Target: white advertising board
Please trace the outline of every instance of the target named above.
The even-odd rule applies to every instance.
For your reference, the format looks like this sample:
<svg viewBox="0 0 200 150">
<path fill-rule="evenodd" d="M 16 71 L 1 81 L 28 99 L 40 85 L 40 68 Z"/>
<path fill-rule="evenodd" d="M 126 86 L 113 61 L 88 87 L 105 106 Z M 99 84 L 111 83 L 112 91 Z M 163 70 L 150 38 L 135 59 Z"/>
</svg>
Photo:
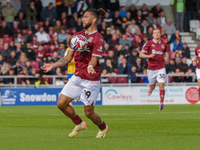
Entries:
<svg viewBox="0 0 200 150">
<path fill-rule="evenodd" d="M 144 87 L 140 86 L 142 87 L 103 87 L 102 90 L 103 101 L 102 102 L 103 105 L 142 105 L 155 104 L 159 104 L 160 102 L 160 94 L 159 89 L 157 86 L 154 90 L 151 95 L 152 96 L 147 96 L 147 92 L 149 88 L 150 87 Z M 167 104 L 200 104 L 200 101 L 198 91 L 198 87 L 182 86 L 169 86 L 165 87 L 165 98 L 164 103 Z"/>
</svg>

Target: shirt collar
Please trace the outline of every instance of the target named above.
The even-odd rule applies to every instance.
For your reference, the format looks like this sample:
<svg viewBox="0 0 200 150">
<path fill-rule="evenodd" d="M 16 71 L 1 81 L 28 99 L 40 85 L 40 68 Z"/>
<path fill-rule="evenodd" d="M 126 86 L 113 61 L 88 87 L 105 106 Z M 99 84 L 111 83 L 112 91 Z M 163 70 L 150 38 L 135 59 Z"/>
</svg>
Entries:
<svg viewBox="0 0 200 150">
<path fill-rule="evenodd" d="M 159 44 L 161 43 L 161 39 L 159 42 L 160 43 L 155 43 L 157 42 L 153 39 L 153 41 L 154 43 Z"/>
<path fill-rule="evenodd" d="M 97 30 L 93 31 L 93 32 L 88 34 L 89 35 L 93 34 L 97 32 Z M 87 35 L 86 31 L 85 29 L 85 35 L 86 33 Z"/>
</svg>

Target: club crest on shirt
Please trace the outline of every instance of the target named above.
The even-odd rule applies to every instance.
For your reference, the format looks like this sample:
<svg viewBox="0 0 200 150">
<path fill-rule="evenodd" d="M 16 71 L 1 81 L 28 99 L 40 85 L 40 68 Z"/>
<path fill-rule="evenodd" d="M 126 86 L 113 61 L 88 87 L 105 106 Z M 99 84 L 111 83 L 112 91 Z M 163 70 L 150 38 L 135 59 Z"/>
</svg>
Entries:
<svg viewBox="0 0 200 150">
<path fill-rule="evenodd" d="M 164 49 L 166 47 L 163 45 L 161 45 L 162 49 Z"/>
<path fill-rule="evenodd" d="M 91 42 L 92 42 L 93 38 L 94 37 L 88 37 L 90 38 L 86 41 Z"/>
</svg>

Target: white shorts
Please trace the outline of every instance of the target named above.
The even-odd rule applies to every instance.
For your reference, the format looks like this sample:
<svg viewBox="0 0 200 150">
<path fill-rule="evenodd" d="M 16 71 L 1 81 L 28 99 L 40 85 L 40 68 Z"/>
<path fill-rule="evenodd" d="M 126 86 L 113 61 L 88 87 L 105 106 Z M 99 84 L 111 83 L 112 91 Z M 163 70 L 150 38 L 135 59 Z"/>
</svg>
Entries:
<svg viewBox="0 0 200 150">
<path fill-rule="evenodd" d="M 200 79 L 200 69 L 197 69 L 196 67 L 196 73 L 197 79 Z"/>
<path fill-rule="evenodd" d="M 82 79 L 78 76 L 73 75 L 69 80 L 67 84 L 64 87 L 60 93 L 71 98 L 75 99 L 79 99 L 87 106 L 95 105 L 100 89 L 100 81 L 91 81 L 83 79 Z"/>
<path fill-rule="evenodd" d="M 162 82 L 160 83 L 165 83 L 166 79 L 166 69 L 164 68 L 161 69 L 157 70 L 148 70 L 147 68 L 147 74 L 150 86 L 151 85 L 152 85 L 158 81 L 158 83 Z"/>
</svg>

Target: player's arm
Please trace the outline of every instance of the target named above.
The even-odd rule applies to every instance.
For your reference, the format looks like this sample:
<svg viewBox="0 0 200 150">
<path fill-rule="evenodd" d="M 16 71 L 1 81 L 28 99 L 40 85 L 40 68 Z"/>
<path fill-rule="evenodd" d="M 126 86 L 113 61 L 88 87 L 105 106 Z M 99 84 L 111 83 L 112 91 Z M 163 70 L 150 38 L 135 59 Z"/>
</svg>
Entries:
<svg viewBox="0 0 200 150">
<path fill-rule="evenodd" d="M 150 47 L 148 40 L 145 45 L 144 43 L 144 46 L 143 46 L 139 56 L 141 58 L 152 58 L 156 55 L 154 54 L 149 54 L 151 55 L 144 54 L 149 51 Z"/>
<path fill-rule="evenodd" d="M 198 57 L 196 55 L 194 58 L 195 63 L 196 62 L 198 61 Z"/>
<path fill-rule="evenodd" d="M 74 51 L 69 50 L 68 54 L 56 62 L 52 64 L 54 65 L 53 66 L 54 68 L 61 67 L 69 63 L 69 61 L 70 63 L 73 58 L 74 52 Z"/>
<path fill-rule="evenodd" d="M 142 58 L 152 58 L 156 55 L 155 54 L 151 54 L 149 55 L 145 54 L 145 51 L 141 51 L 139 57 Z"/>
<path fill-rule="evenodd" d="M 56 62 L 52 64 L 46 64 L 40 68 L 44 70 L 44 72 L 47 72 L 53 69 L 54 68 L 61 67 L 69 63 L 73 59 L 74 51 L 69 50 L 68 54 Z"/>
<path fill-rule="evenodd" d="M 96 39 L 94 42 L 94 45 L 91 59 L 89 63 L 88 64 L 87 70 L 88 74 L 93 75 L 93 76 L 96 75 L 96 72 L 94 68 L 97 64 L 99 59 L 100 58 L 101 58 L 103 53 L 104 47 L 104 41 L 103 37 L 99 37 L 97 41 Z"/>
<path fill-rule="evenodd" d="M 89 74 L 94 75 L 96 74 L 96 72 L 94 68 L 96 66 L 99 59 L 100 58 L 96 56 L 92 56 L 92 57 L 88 65 L 87 70 Z"/>
<path fill-rule="evenodd" d="M 194 61 L 197 62 L 198 60 L 198 52 L 197 54 L 198 49 L 196 47 L 195 50 L 195 54 Z"/>
</svg>

